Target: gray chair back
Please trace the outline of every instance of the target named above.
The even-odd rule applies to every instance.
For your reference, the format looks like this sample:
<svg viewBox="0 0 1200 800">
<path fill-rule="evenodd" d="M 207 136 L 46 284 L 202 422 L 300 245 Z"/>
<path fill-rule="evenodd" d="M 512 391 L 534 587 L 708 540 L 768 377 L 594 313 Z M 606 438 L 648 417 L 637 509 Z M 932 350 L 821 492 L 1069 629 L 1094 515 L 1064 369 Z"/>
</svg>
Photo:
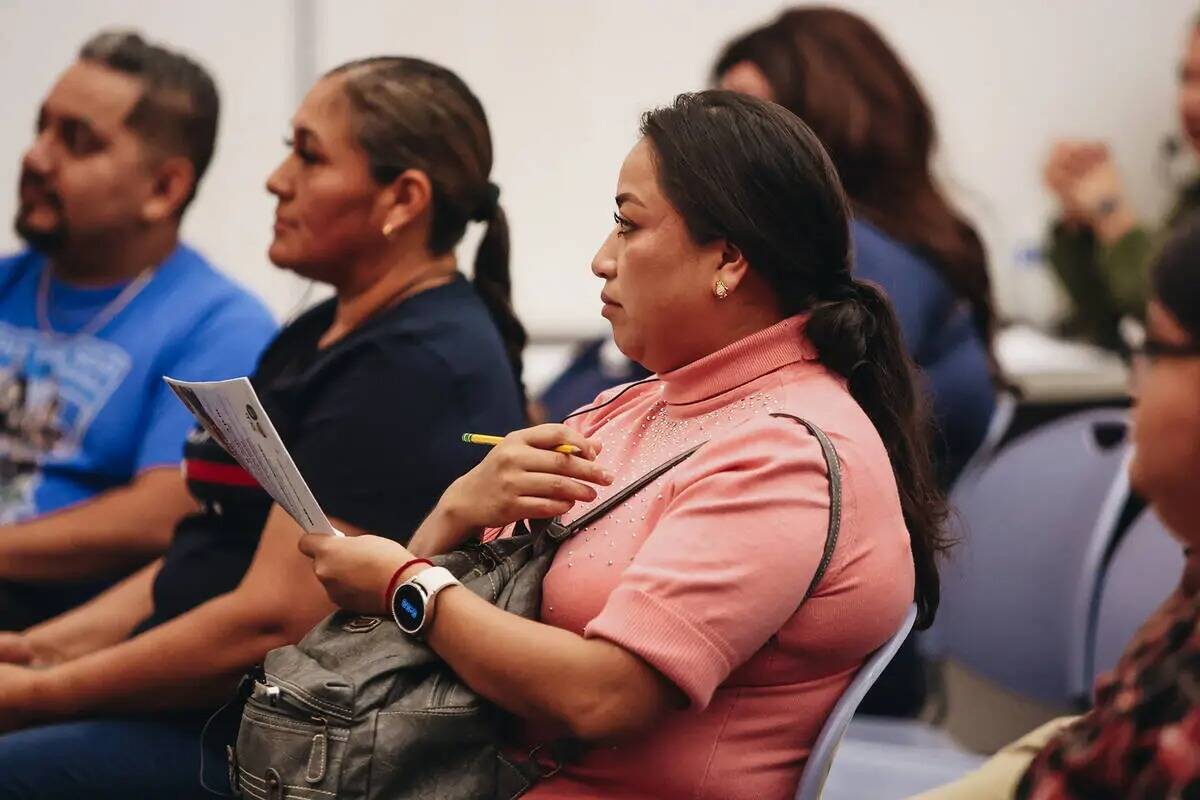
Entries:
<svg viewBox="0 0 1200 800">
<path fill-rule="evenodd" d="M 1152 509 L 1147 509 L 1138 517 L 1125 534 L 1112 556 L 1100 587 L 1090 671 L 1092 679 L 1114 668 L 1131 639 L 1144 622 L 1167 598 L 1179 584 L 1185 563 L 1182 545 L 1172 537 Z"/>
<path fill-rule="evenodd" d="M 818 736 L 802 774 L 794 800 L 818 800 L 833 761 L 834 756 L 850 721 L 863 698 L 895 655 L 914 624 L 917 611 L 915 603 L 909 610 L 896 633 L 867 659 L 831 711 Z"/>
<path fill-rule="evenodd" d="M 1125 468 L 1130 447 L 1126 444 L 1127 412 L 1121 409 L 1095 409 L 1058 420 L 1017 438 L 953 490 L 953 506 L 952 529 L 959 541 L 942 568 L 942 590 L 937 621 L 922 646 L 935 657 L 951 658 L 1008 689 L 1048 704 L 1074 705 L 1088 692 L 1088 634 L 1104 555 L 1128 490 Z"/>
</svg>

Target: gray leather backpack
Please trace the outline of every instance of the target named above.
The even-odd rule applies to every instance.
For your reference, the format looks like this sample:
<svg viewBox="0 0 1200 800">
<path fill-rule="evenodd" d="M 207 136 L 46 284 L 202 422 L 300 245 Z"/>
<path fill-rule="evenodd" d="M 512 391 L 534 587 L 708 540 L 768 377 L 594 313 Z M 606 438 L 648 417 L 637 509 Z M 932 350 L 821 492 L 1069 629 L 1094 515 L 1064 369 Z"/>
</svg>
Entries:
<svg viewBox="0 0 1200 800">
<path fill-rule="evenodd" d="M 557 772 L 577 745 L 571 742 L 550 742 L 517 760 L 508 757 L 512 717 L 468 688 L 429 646 L 402 633 L 391 618 L 359 616 L 339 611 L 320 623 L 299 644 L 270 651 L 260 671 L 244 680 L 247 698 L 235 747 L 229 748 L 230 780 L 235 793 L 258 800 L 468 800 L 517 798 L 540 779 Z M 542 581 L 560 544 L 696 451 L 700 444 L 652 470 L 567 526 L 552 522 L 532 523 L 510 538 L 473 544 L 431 560 L 453 572 L 469 590 L 511 613 L 536 620 L 540 612 Z M 840 523 L 840 473 L 836 454 L 826 435 L 810 423 L 795 417 L 819 439 L 829 468 L 831 511 L 824 555 L 807 593 L 815 588 L 832 555 Z"/>
</svg>

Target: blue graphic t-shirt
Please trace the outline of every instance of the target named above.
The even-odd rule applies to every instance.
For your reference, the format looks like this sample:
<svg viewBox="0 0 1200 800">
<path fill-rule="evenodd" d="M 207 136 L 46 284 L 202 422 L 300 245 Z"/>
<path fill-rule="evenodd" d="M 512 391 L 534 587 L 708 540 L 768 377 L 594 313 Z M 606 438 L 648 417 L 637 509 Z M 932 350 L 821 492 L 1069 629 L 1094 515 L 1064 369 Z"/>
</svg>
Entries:
<svg viewBox="0 0 1200 800">
<path fill-rule="evenodd" d="M 62 508 L 124 484 L 146 468 L 177 464 L 193 418 L 163 382 L 163 375 L 189 380 L 216 380 L 251 374 L 262 349 L 277 327 L 267 308 L 191 249 L 181 244 L 141 287 L 79 288 L 51 279 L 42 292 L 46 258 L 33 250 L 0 260 L 0 524 L 16 522 Z M 40 293 L 44 302 L 44 316 L 38 313 Z"/>
</svg>

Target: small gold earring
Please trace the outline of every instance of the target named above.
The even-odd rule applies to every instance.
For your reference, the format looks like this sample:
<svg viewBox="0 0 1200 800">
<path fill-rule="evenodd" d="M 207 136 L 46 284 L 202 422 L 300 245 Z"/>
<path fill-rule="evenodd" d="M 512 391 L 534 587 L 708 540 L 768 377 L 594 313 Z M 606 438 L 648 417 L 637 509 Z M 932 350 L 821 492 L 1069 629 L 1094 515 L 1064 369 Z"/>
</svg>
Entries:
<svg viewBox="0 0 1200 800">
<path fill-rule="evenodd" d="M 719 300 L 727 299 L 729 292 L 728 288 L 721 278 L 718 277 L 715 282 L 713 288 L 713 295 Z"/>
<path fill-rule="evenodd" d="M 382 229 L 382 233 L 385 238 L 389 238 L 394 231 L 396 227 L 391 223 L 386 223 Z"/>
</svg>

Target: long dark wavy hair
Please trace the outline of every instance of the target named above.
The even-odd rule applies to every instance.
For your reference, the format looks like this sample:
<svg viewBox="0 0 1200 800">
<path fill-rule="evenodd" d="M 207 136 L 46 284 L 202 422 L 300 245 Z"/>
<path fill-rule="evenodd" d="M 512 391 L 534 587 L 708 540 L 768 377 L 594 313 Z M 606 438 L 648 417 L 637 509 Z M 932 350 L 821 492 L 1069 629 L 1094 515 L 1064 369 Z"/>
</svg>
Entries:
<svg viewBox="0 0 1200 800">
<path fill-rule="evenodd" d="M 815 131 L 834 162 L 855 212 L 888 235 L 926 255 L 957 296 L 966 300 L 989 354 L 994 378 L 1001 379 L 993 348 L 995 317 L 985 251 L 980 236 L 966 218 L 948 201 L 933 177 L 931 162 L 937 139 L 933 115 L 912 75 L 877 30 L 861 17 L 838 9 L 815 7 L 788 10 L 767 25 L 748 32 L 726 45 L 712 70 L 716 80 L 738 63 L 751 62 L 765 75 L 776 101 L 803 119 Z"/>
</svg>

